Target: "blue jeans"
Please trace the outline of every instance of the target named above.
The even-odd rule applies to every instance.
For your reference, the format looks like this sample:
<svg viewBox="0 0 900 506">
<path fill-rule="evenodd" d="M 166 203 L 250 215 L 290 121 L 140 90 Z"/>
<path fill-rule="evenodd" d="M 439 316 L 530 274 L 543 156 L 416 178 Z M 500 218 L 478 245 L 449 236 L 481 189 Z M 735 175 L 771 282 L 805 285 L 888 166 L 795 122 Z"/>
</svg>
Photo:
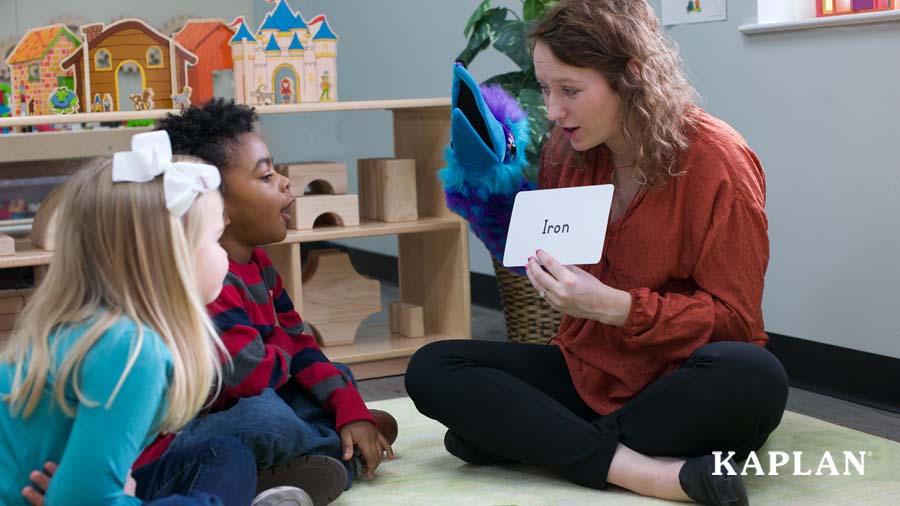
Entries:
<svg viewBox="0 0 900 506">
<path fill-rule="evenodd" d="M 143 505 L 156 506 L 249 506 L 254 497 L 257 477 L 253 456 L 242 442 L 233 437 L 217 436 L 194 445 L 187 445 L 175 450 L 169 449 L 160 459 L 134 470 L 132 474 L 137 484 L 136 496 L 144 501 Z"/>
<path fill-rule="evenodd" d="M 326 410 L 313 395 L 292 379 L 278 390 L 266 389 L 259 395 L 240 399 L 237 404 L 229 409 L 194 419 L 178 434 L 167 451 L 171 451 L 194 445 L 219 435 L 232 436 L 242 441 L 252 453 L 259 469 L 265 469 L 278 465 L 282 465 L 302 455 L 326 455 L 337 459 L 343 463 L 347 469 L 348 482 L 346 488 L 350 487 L 355 476 L 355 472 L 350 462 L 343 461 L 341 440 L 335 426 L 335 416 Z M 355 386 L 356 382 L 349 368 L 342 363 L 334 363 L 335 367 Z"/>
</svg>

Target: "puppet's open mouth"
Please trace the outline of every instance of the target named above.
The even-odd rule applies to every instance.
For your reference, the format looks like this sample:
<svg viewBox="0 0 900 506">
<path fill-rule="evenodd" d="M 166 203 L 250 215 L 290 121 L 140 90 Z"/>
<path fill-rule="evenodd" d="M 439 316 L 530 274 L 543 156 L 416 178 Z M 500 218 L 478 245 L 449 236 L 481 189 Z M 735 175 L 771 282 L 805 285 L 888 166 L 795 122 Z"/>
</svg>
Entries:
<svg viewBox="0 0 900 506">
<path fill-rule="evenodd" d="M 491 152 L 494 152 L 494 146 L 490 136 L 486 122 L 479 109 L 473 92 L 464 80 L 458 88 L 458 95 L 455 102 L 457 107 L 463 114 Z"/>
</svg>

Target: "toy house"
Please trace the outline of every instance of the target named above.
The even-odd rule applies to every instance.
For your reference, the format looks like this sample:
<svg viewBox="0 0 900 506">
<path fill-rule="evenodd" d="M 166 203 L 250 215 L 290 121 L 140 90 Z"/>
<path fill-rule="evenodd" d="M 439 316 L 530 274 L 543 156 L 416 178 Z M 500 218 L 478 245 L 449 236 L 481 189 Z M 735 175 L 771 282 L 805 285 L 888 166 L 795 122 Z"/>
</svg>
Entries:
<svg viewBox="0 0 900 506">
<path fill-rule="evenodd" d="M 62 101 L 57 100 L 55 104 L 61 109 L 71 107 L 74 87 L 74 80 L 71 70 L 66 70 L 60 65 L 62 61 L 72 55 L 82 43 L 63 23 L 50 26 L 32 29 L 25 34 L 10 54 L 6 61 L 10 68 L 11 97 L 5 99 L 6 105 L 12 109 L 12 116 L 22 116 L 47 115 L 56 113 L 51 100 L 56 99 L 58 90 L 65 88 L 70 93 L 62 92 Z"/>
<path fill-rule="evenodd" d="M 897 9 L 896 0 L 814 0 L 816 3 L 816 11 L 817 17 L 824 17 L 836 15 L 850 14 L 890 10 Z"/>
<path fill-rule="evenodd" d="M 64 69 L 74 69 L 75 85 L 81 104 L 81 112 L 101 110 L 123 111 L 173 107 L 173 95 L 183 92 L 188 83 L 188 68 L 198 62 L 197 56 L 187 50 L 173 39 L 162 34 L 142 21 L 135 19 L 125 19 L 107 26 L 101 23 L 80 27 L 83 35 L 82 45 L 62 62 Z M 138 83 L 130 84 L 121 67 L 128 63 L 134 64 L 138 70 Z"/>
<path fill-rule="evenodd" d="M 330 27 L 324 15 L 318 16 L 306 23 L 299 12 L 292 11 L 286 0 L 279 0 L 275 8 L 266 15 L 258 30 L 253 34 L 241 17 L 236 20 L 237 30 L 230 42 L 234 67 L 235 102 L 253 105 L 280 104 L 332 101 L 337 100 L 337 76 L 336 59 L 338 38 Z"/>
<path fill-rule="evenodd" d="M 229 70 L 233 69 L 232 52 L 230 42 L 234 35 L 234 31 L 222 20 L 188 20 L 182 29 L 174 34 L 175 41 L 187 50 L 198 56 L 199 60 L 197 64 L 188 70 L 188 78 L 189 88 L 180 90 L 183 95 L 177 95 L 175 99 L 177 106 L 180 100 L 188 104 L 201 105 L 214 96 L 213 75 L 215 71 Z"/>
</svg>

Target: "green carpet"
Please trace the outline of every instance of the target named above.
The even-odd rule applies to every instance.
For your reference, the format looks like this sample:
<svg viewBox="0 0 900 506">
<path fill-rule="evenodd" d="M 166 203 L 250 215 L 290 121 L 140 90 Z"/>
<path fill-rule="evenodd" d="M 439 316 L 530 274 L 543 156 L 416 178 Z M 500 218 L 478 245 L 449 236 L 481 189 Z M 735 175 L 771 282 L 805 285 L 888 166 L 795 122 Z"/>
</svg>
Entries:
<svg viewBox="0 0 900 506">
<path fill-rule="evenodd" d="M 382 463 L 373 482 L 358 482 L 335 502 L 335 506 L 372 505 L 437 506 L 441 505 L 504 506 L 652 505 L 677 504 L 643 497 L 612 487 L 606 491 L 596 491 L 576 486 L 548 473 L 524 466 L 481 467 L 468 465 L 446 453 L 442 444 L 444 429 L 441 425 L 419 414 L 408 397 L 372 403 L 370 407 L 389 411 L 399 420 L 400 434 L 394 448 L 397 459 Z M 816 471 L 826 449 L 832 453 L 839 472 L 844 472 L 843 450 L 871 452 L 865 457 L 865 475 L 829 476 L 826 468 L 823 476 L 791 476 L 794 462 L 779 469 L 780 476 L 745 476 L 752 505 L 892 505 L 900 505 L 900 443 L 873 436 L 794 413 L 788 412 L 759 455 L 761 459 L 768 459 L 768 451 L 803 452 L 802 469 Z M 768 462 L 763 462 L 764 470 L 769 471 Z"/>
</svg>

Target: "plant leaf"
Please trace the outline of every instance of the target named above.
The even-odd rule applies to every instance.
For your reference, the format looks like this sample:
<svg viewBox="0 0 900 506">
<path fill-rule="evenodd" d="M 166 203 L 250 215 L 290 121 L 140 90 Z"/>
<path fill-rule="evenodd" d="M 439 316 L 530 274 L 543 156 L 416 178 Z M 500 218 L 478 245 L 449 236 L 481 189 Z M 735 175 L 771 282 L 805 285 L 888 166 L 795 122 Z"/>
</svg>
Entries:
<svg viewBox="0 0 900 506">
<path fill-rule="evenodd" d="M 476 29 L 471 36 L 465 49 L 456 57 L 456 61 L 460 62 L 467 68 L 477 54 L 486 49 L 490 46 L 490 35 L 488 29 Z"/>
<path fill-rule="evenodd" d="M 544 17 L 544 15 L 558 3 L 558 0 L 524 0 L 523 11 L 523 16 L 525 21 L 528 22 L 539 20 Z"/>
<path fill-rule="evenodd" d="M 470 17 L 465 27 L 464 32 L 465 37 L 469 37 L 470 32 L 477 23 L 484 15 L 490 8 L 491 4 L 491 0 L 483 0 L 476 9 Z"/>
<path fill-rule="evenodd" d="M 525 41 L 526 33 L 526 24 L 518 20 L 505 20 L 495 27 L 495 31 L 493 45 L 496 50 L 510 58 L 520 69 L 526 70 L 530 70 L 532 66 L 532 58 Z"/>
<path fill-rule="evenodd" d="M 488 48 L 494 40 L 496 30 L 505 20 L 509 11 L 506 8 L 499 7 L 489 9 L 475 22 L 467 46 L 455 60 L 461 62 L 466 66 L 482 51 Z"/>
</svg>

